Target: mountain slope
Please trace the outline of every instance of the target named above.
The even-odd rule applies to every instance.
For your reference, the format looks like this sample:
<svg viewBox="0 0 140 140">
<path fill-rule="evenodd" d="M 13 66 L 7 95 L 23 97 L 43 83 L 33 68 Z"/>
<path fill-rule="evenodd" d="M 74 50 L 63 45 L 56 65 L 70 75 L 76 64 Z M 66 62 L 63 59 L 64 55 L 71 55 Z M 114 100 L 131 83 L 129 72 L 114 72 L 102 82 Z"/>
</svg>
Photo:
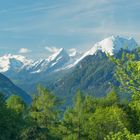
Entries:
<svg viewBox="0 0 140 140">
<path fill-rule="evenodd" d="M 5 76 L 1 74 L 0 75 L 0 92 L 2 93 L 7 97 L 8 97 L 14 94 L 19 96 L 22 97 L 22 98 L 25 102 L 29 104 L 31 101 L 31 97 L 25 92 L 21 89 L 15 85 Z"/>
<path fill-rule="evenodd" d="M 63 97 L 63 96 L 68 97 L 73 96 L 77 90 L 85 91 L 88 94 L 98 97 L 104 96 L 107 92 L 108 93 L 111 87 L 109 83 L 110 82 L 113 80 L 113 73 L 114 73 L 113 69 L 113 65 L 104 53 L 100 52 L 96 53 L 98 54 L 92 56 L 88 56 L 84 59 L 77 65 L 73 71 L 67 74 L 61 79 L 52 83 L 51 90 L 52 90 L 60 96 Z M 50 85 L 47 87 L 50 88 Z"/>
<path fill-rule="evenodd" d="M 48 69 L 46 69 L 46 72 L 52 72 L 57 70 L 63 67 L 69 62 L 70 58 L 67 52 L 62 48 L 58 51 L 58 52 L 48 58 L 49 62 L 48 67 Z"/>
<path fill-rule="evenodd" d="M 89 95 L 97 97 L 101 97 L 104 96 L 112 90 L 112 85 L 119 86 L 119 84 L 116 80 L 114 76 L 115 69 L 115 65 L 110 60 L 107 56 L 106 54 L 101 51 L 99 51 L 95 54 L 97 55 L 91 55 L 86 57 L 76 65 L 76 67 L 71 71 L 65 75 L 61 78 L 48 84 L 47 82 L 46 87 L 51 90 L 58 96 L 64 98 L 65 96 L 66 100 L 66 105 L 70 105 L 75 94 L 78 90 L 82 91 L 83 94 Z M 122 49 L 114 55 L 116 56 L 114 57 L 121 58 L 124 52 L 125 53 L 132 53 L 136 55 L 138 60 L 140 60 L 139 51 L 138 49 L 131 50 L 131 51 L 126 49 Z"/>
</svg>

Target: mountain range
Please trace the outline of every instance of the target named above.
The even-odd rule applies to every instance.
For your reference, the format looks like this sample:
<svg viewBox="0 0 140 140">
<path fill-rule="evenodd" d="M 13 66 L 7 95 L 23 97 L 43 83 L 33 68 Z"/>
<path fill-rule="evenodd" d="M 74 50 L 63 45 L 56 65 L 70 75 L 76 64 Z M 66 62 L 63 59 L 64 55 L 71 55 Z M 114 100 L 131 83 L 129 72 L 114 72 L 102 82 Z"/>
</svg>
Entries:
<svg viewBox="0 0 140 140">
<path fill-rule="evenodd" d="M 113 80 L 113 64 L 109 60 L 106 54 L 115 55 L 120 52 L 121 48 L 127 48 L 128 50 L 132 50 L 136 48 L 138 44 L 133 38 L 125 38 L 118 36 L 112 36 L 94 44 L 91 48 L 86 51 L 82 53 L 75 52 L 72 54 L 68 53 L 68 51 L 61 47 L 57 52 L 45 59 L 37 60 L 30 60 L 23 56 L 19 55 L 12 55 L 10 54 L 0 57 L 0 73 L 4 74 L 10 78 L 15 84 L 22 88 L 29 93 L 35 92 L 35 88 L 38 83 L 42 84 L 48 88 L 61 97 L 64 96 L 67 98 L 72 97 L 75 92 L 79 89 L 89 94 L 100 97 L 106 94 L 111 88 L 109 84 L 110 81 Z"/>
<path fill-rule="evenodd" d="M 93 47 L 86 51 L 81 54 L 76 52 L 74 55 L 68 54 L 68 53 L 64 48 L 60 48 L 57 52 L 45 59 L 35 60 L 36 61 L 28 59 L 21 55 L 12 55 L 10 54 L 0 57 L 0 72 L 3 73 L 19 73 L 23 71 L 27 71 L 26 72 L 31 74 L 40 73 L 44 72 L 49 73 L 61 70 L 70 68 L 74 66 L 87 56 L 96 54 L 99 50 L 102 52 L 108 53 L 108 54 L 112 55 L 116 52 L 117 52 L 123 47 L 127 47 L 131 50 L 135 48 L 137 45 L 136 41 L 132 38 L 128 38 L 128 39 L 122 37 L 116 36 L 112 36 L 107 38 L 93 45 Z"/>
</svg>

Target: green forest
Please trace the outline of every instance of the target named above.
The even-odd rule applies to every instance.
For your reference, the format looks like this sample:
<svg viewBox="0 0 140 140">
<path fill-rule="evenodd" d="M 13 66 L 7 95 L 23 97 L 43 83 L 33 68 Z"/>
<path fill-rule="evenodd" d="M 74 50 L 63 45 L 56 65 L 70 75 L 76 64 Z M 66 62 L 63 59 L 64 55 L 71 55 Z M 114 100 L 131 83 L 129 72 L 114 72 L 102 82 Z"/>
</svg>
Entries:
<svg viewBox="0 0 140 140">
<path fill-rule="evenodd" d="M 115 64 L 115 72 L 114 76 L 119 84 L 116 86 L 112 84 L 112 90 L 108 93 L 106 97 L 98 98 L 84 94 L 79 90 L 75 95 L 72 105 L 63 110 L 62 107 L 65 101 L 56 97 L 53 93 L 42 86 L 37 86 L 37 94 L 33 97 L 31 105 L 26 105 L 21 98 L 15 95 L 10 96 L 7 100 L 1 92 L 0 97 L 0 140 L 140 140 L 140 61 L 137 60 L 137 56 L 132 53 L 123 53 L 121 57 L 117 58 L 109 56 L 110 60 Z"/>
</svg>

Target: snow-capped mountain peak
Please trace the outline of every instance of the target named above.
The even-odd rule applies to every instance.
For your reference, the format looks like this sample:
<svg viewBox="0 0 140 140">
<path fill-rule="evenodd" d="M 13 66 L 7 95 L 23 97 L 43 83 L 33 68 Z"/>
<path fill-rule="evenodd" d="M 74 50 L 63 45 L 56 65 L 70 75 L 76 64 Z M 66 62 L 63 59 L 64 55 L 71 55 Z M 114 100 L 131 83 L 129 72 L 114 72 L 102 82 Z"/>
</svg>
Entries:
<svg viewBox="0 0 140 140">
<path fill-rule="evenodd" d="M 32 61 L 32 60 L 25 59 L 27 58 L 21 55 L 14 55 L 8 54 L 6 55 L 5 55 L 1 57 L 0 58 L 0 72 L 7 72 L 7 71 L 12 69 L 13 70 L 18 70 L 22 68 L 27 65 L 30 65 Z"/>
<path fill-rule="evenodd" d="M 102 40 L 103 41 L 98 42 L 95 44 L 88 50 L 81 54 L 74 48 L 67 50 L 67 51 L 63 48 L 57 49 L 59 50 L 47 58 L 46 59 L 36 60 L 38 61 L 29 60 L 25 57 L 21 55 L 12 55 L 10 54 L 0 57 L 0 72 L 4 73 L 8 71 L 8 72 L 12 73 L 13 72 L 18 72 L 20 71 L 30 73 L 39 73 L 44 72 L 49 73 L 55 71 L 63 70 L 64 69 L 68 69 L 74 66 L 87 56 L 96 54 L 98 50 L 109 54 L 112 55 L 116 52 L 120 50 L 121 48 L 126 47 L 131 50 L 132 49 L 134 49 L 137 45 L 136 41 L 132 38 L 125 38 L 118 36 L 111 36 L 109 37 Z"/>
<path fill-rule="evenodd" d="M 94 46 L 84 53 L 74 64 L 75 65 L 84 58 L 89 55 L 93 55 L 97 53 L 97 51 L 101 51 L 109 54 L 112 55 L 116 52 L 120 50 L 122 48 L 126 47 L 130 50 L 135 49 L 133 48 L 137 47 L 137 42 L 132 38 L 128 38 L 128 39 L 118 36 L 112 36 L 107 38 L 106 38 L 103 40 L 94 44 Z"/>
<path fill-rule="evenodd" d="M 68 62 L 70 58 L 68 54 L 65 50 L 64 48 L 60 48 L 59 50 L 50 56 L 48 58 L 36 61 L 33 63 L 32 64 L 32 65 L 28 67 L 28 70 L 32 73 L 38 73 L 47 71 L 48 72 L 53 71 L 60 68 L 61 67 L 62 67 Z"/>
<path fill-rule="evenodd" d="M 56 59 L 56 56 L 57 58 L 59 54 L 60 55 L 64 50 L 64 48 L 60 48 L 57 52 L 51 55 L 48 59 L 48 61 L 54 61 L 52 60 Z"/>
<path fill-rule="evenodd" d="M 137 45 L 136 41 L 132 38 L 128 38 L 128 39 L 118 36 L 113 36 L 106 38 L 103 40 L 97 43 L 92 47 L 97 49 L 95 50 L 101 50 L 102 52 L 109 53 L 111 55 L 113 55 L 115 52 L 120 50 L 121 48 L 128 47 L 129 50 L 130 48 L 130 50 L 137 46 Z"/>
<path fill-rule="evenodd" d="M 58 49 L 60 50 L 48 58 L 49 62 L 49 65 L 47 66 L 52 67 L 60 67 L 64 65 L 68 62 L 70 58 L 68 54 L 65 50 L 64 48 L 60 48 L 62 49 Z"/>
<path fill-rule="evenodd" d="M 102 52 L 109 53 L 111 55 L 113 55 L 115 52 L 120 50 L 121 48 L 128 47 L 129 50 L 130 48 L 130 50 L 135 48 L 137 45 L 136 41 L 132 38 L 128 38 L 128 39 L 118 36 L 113 36 L 106 38 L 103 40 L 99 42 L 98 42 L 90 49 L 84 54 L 87 54 L 92 55 L 98 51 L 96 50 L 101 50 Z"/>
</svg>

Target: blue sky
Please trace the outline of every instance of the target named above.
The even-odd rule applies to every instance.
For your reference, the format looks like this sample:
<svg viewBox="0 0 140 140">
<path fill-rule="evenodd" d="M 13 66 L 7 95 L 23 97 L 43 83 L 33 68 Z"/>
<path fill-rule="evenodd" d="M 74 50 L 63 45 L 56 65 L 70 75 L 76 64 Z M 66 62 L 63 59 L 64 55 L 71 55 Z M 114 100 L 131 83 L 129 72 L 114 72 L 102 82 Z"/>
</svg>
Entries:
<svg viewBox="0 0 140 140">
<path fill-rule="evenodd" d="M 53 47 L 60 48 L 62 47 L 68 49 L 73 48 L 77 48 L 80 52 L 89 48 L 96 42 L 101 40 L 106 37 L 113 35 L 119 35 L 129 37 L 134 37 L 138 43 L 140 40 L 140 0 L 76 0 L 0 0 L 0 56 L 8 53 L 17 54 L 23 53 L 27 56 L 31 58 L 36 58 L 47 57 L 50 52 L 44 48 L 49 47 Z"/>
</svg>

